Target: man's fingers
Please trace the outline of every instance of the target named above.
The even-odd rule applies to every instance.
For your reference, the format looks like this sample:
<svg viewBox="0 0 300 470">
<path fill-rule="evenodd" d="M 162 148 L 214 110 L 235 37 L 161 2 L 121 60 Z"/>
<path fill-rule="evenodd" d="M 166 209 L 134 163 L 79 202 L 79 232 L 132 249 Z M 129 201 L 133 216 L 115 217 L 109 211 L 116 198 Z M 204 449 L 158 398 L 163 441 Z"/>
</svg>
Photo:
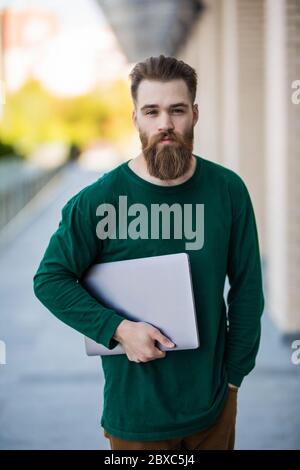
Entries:
<svg viewBox="0 0 300 470">
<path fill-rule="evenodd" d="M 152 359 L 149 360 L 153 360 L 163 358 L 166 356 L 166 352 L 162 350 L 157 347 L 155 347 L 155 357 L 154 355 Z"/>
<path fill-rule="evenodd" d="M 169 339 L 160 332 L 161 331 L 156 330 L 154 333 L 153 337 L 160 343 L 165 346 L 170 348 L 175 346 L 175 344 Z"/>
</svg>

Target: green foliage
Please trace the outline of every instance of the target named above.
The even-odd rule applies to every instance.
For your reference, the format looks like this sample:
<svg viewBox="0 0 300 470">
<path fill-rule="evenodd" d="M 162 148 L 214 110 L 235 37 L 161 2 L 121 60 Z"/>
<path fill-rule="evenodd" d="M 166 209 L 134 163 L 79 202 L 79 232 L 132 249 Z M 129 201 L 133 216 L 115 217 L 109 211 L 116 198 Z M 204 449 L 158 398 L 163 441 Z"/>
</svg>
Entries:
<svg viewBox="0 0 300 470">
<path fill-rule="evenodd" d="M 7 96 L 3 120 L 0 131 L 0 139 L 14 146 L 19 152 L 27 154 L 32 151 L 40 144 L 51 141 L 61 141 L 68 144 L 74 143 L 82 148 L 95 139 L 102 139 L 117 141 L 132 132 L 131 113 L 132 108 L 128 86 L 126 82 L 121 80 L 114 82 L 107 86 L 102 86 L 84 95 L 71 98 L 62 98 L 52 95 L 41 86 L 39 82 L 30 79 L 20 90 Z"/>
<path fill-rule="evenodd" d="M 13 146 L 0 141 L 0 158 L 7 157 L 13 155 L 14 155 L 15 151 Z"/>
</svg>

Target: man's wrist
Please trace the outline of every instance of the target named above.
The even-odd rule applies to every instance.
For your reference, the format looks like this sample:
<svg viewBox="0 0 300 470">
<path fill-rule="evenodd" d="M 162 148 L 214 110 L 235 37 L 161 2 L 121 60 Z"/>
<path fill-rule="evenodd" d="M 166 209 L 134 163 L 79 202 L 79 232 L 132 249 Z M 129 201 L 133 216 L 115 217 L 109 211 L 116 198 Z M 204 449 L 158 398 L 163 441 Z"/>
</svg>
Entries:
<svg viewBox="0 0 300 470">
<path fill-rule="evenodd" d="M 122 334 L 124 330 L 124 327 L 126 330 L 126 327 L 129 322 L 128 320 L 124 319 L 118 326 L 113 337 L 116 341 L 121 342 L 122 338 Z"/>
</svg>

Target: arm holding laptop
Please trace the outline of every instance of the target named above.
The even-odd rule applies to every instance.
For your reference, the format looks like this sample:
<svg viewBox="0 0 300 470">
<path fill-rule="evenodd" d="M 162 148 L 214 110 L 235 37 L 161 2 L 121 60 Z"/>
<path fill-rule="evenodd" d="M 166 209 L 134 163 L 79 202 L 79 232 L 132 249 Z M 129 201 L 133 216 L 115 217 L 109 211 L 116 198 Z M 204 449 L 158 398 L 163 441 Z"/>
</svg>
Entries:
<svg viewBox="0 0 300 470">
<path fill-rule="evenodd" d="M 52 236 L 38 269 L 34 277 L 34 292 L 38 299 L 59 319 L 79 332 L 110 349 L 114 348 L 120 340 L 128 353 L 129 360 L 138 360 L 142 361 L 164 357 L 165 353 L 155 347 L 155 340 L 162 342 L 168 341 L 156 328 L 149 324 L 141 322 L 134 322 L 126 320 L 113 309 L 107 308 L 89 294 L 78 281 L 97 257 L 101 248 L 102 241 L 97 237 L 95 228 L 88 218 L 79 207 L 77 194 L 62 208 L 62 218 L 56 231 Z M 122 328 L 118 328 L 122 323 Z"/>
<path fill-rule="evenodd" d="M 97 239 L 96 232 L 91 223 L 79 207 L 78 196 L 73 196 L 63 208 L 61 220 L 57 229 L 52 236 L 34 278 L 34 292 L 38 299 L 59 319 L 74 329 L 111 349 L 118 343 L 112 338 L 116 328 L 123 321 L 124 317 L 120 315 L 113 309 L 106 308 L 88 293 L 78 281 L 86 270 L 94 261 L 101 248 L 102 241 Z"/>
</svg>

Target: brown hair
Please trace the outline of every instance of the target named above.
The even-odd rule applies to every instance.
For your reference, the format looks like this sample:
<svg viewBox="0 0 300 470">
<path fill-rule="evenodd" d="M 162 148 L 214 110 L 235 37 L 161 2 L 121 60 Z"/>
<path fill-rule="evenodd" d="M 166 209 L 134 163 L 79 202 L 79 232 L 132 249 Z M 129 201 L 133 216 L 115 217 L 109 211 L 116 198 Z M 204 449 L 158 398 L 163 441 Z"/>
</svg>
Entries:
<svg viewBox="0 0 300 470">
<path fill-rule="evenodd" d="M 183 79 L 187 86 L 191 99 L 193 105 L 196 96 L 197 82 L 197 73 L 193 68 L 181 60 L 178 60 L 174 57 L 165 57 L 163 54 L 158 57 L 148 57 L 145 61 L 137 63 L 129 75 L 131 82 L 131 95 L 134 102 L 136 104 L 138 87 L 142 80 L 146 79 L 150 80 L 167 81 L 178 79 Z"/>
</svg>

